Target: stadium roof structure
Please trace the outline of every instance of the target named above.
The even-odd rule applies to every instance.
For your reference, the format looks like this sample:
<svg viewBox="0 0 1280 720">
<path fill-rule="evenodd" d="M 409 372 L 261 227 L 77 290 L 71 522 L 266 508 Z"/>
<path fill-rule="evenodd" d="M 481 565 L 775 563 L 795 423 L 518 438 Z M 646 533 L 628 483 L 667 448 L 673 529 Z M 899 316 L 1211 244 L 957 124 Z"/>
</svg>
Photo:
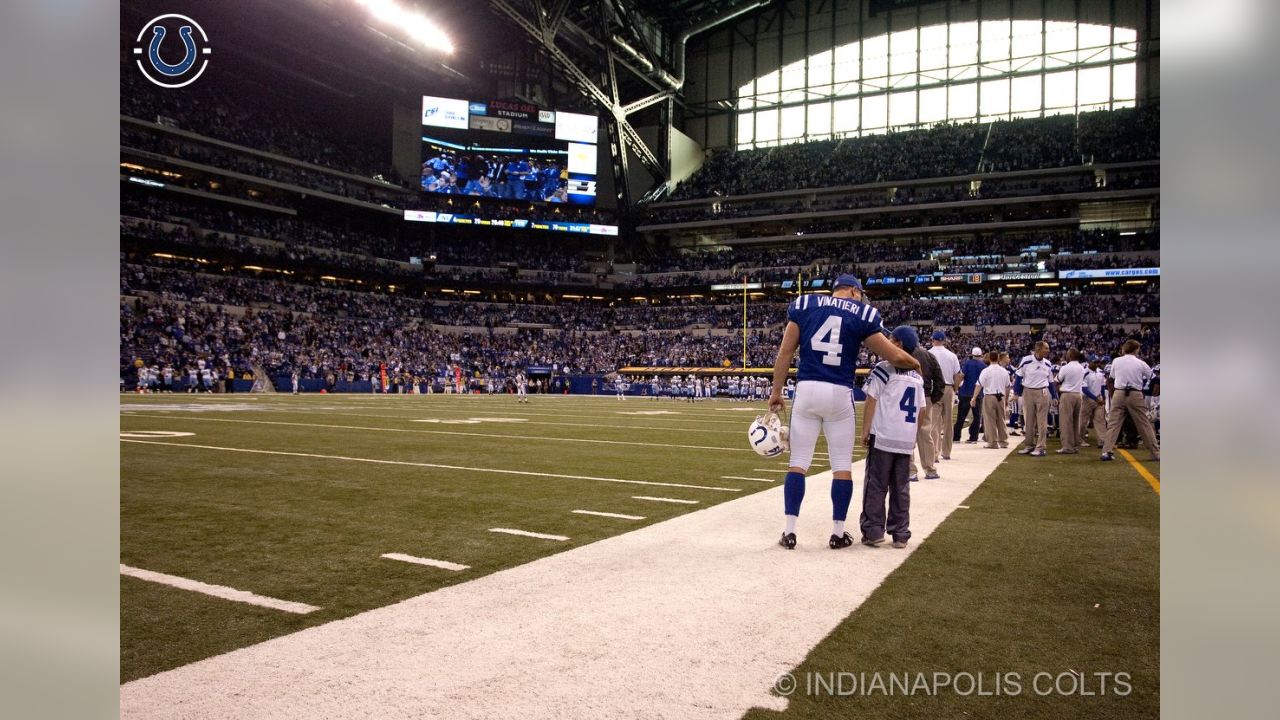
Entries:
<svg viewBox="0 0 1280 720">
<path fill-rule="evenodd" d="M 633 0 L 633 5 L 643 14 L 673 31 L 677 31 L 700 24 L 721 14 L 746 6 L 757 4 L 746 0 Z"/>
</svg>

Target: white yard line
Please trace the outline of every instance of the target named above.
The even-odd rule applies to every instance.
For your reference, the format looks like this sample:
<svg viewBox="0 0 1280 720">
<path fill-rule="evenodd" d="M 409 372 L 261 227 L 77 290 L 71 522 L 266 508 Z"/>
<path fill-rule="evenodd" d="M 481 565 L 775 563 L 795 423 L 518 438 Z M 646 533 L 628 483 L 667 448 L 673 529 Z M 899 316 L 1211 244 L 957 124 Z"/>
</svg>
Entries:
<svg viewBox="0 0 1280 720">
<path fill-rule="evenodd" d="M 755 472 L 783 473 L 787 473 L 789 471 L 783 467 L 783 469 L 773 468 L 753 468 L 752 471 Z"/>
<path fill-rule="evenodd" d="M 396 560 L 404 562 L 434 567 L 454 571 L 460 571 L 469 569 L 469 566 L 451 562 L 427 558 L 417 557 L 401 553 L 386 553 L 379 556 L 382 558 Z"/>
<path fill-rule="evenodd" d="M 774 483 L 778 479 L 759 478 L 740 476 L 720 476 L 720 479 L 739 480 Z"/>
<path fill-rule="evenodd" d="M 210 418 L 194 417 L 185 419 L 200 421 L 229 422 L 246 424 L 270 425 L 383 432 L 494 438 L 556 442 L 565 442 L 653 447 L 735 452 L 749 452 L 749 447 L 734 447 L 687 445 L 666 443 L 577 438 L 556 437 L 455 431 L 391 428 L 314 423 Z M 175 418 L 166 416 L 170 421 Z"/>
<path fill-rule="evenodd" d="M 698 504 L 699 501 L 695 500 L 646 496 L 632 496 L 632 499 L 677 504 Z"/>
<path fill-rule="evenodd" d="M 616 513 L 575 509 L 570 512 L 577 514 L 604 517 L 631 520 L 644 520 L 646 516 L 640 516 Z"/>
<path fill-rule="evenodd" d="M 627 430 L 646 430 L 672 432 L 742 435 L 741 431 L 735 430 L 680 427 L 675 425 L 667 426 L 620 425 L 600 422 L 588 423 L 554 422 L 539 420 L 529 420 L 518 424 L 522 426 L 548 426 L 601 428 Z M 326 417 L 348 417 L 369 418 L 405 422 L 422 422 L 417 418 L 406 415 L 396 415 L 326 411 L 319 414 L 316 409 L 301 410 L 272 408 L 263 408 L 254 412 L 254 416 L 278 414 L 303 415 L 311 415 L 322 414 Z M 438 414 L 436 409 L 421 408 L 414 411 L 411 415 L 420 416 L 430 414 Z M 458 420 L 478 413 L 478 408 L 459 412 Z M 236 422 L 236 419 L 195 417 L 193 413 L 192 419 L 198 419 L 228 422 Z M 143 417 L 155 417 L 169 420 L 173 419 L 173 415 L 143 415 Z M 505 411 L 505 408 L 494 408 L 489 411 L 495 414 Z M 136 414 L 131 411 L 122 411 L 121 414 Z"/>
<path fill-rule="evenodd" d="M 797 667 L 811 650 L 870 595 L 1008 455 L 956 448 L 943 480 L 912 485 L 911 542 L 907 549 L 853 547 L 834 552 L 825 545 L 831 529 L 826 474 L 810 477 L 795 550 L 787 552 L 775 544 L 782 525 L 783 490 L 779 486 L 358 615 L 243 648 L 121 686 L 121 717 L 135 719 L 198 719 L 320 717 L 330 720 L 387 720 L 405 718 L 680 718 L 684 720 L 736 720 L 752 707 L 785 710 L 786 700 L 770 693 L 776 677 Z M 860 485 L 863 467 L 854 466 L 854 476 Z M 866 649 L 849 648 L 854 661 Z"/>
<path fill-rule="evenodd" d="M 565 536 L 526 531 L 517 529 L 503 528 L 491 528 L 488 532 L 506 534 L 558 541 L 566 541 L 571 538 Z"/>
<path fill-rule="evenodd" d="M 675 487 L 726 492 L 740 492 L 739 488 L 734 488 L 611 478 L 490 468 L 483 468 L 391 460 L 281 451 L 240 448 L 184 443 L 121 439 L 120 442 L 154 445 L 160 445 L 208 450 L 311 458 L 390 465 L 456 470 L 472 472 L 569 479 L 666 487 Z"/>
<path fill-rule="evenodd" d="M 133 567 L 120 563 L 120 574 L 131 577 L 188 591 L 195 592 L 231 601 L 254 605 L 296 614 L 306 614 L 322 609 L 316 606 L 259 595 L 251 592 L 220 585 L 215 585 L 168 574 Z"/>
</svg>

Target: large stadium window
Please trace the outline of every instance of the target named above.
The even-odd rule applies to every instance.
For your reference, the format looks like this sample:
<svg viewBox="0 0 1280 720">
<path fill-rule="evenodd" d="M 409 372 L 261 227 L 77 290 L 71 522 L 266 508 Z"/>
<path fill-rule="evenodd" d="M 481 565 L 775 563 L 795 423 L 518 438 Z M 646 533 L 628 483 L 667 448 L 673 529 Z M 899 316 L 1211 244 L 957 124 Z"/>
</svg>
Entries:
<svg viewBox="0 0 1280 720">
<path fill-rule="evenodd" d="M 781 112 L 781 129 L 779 137 L 784 140 L 796 140 L 805 136 L 805 106 L 798 105 L 790 107 L 783 108 Z"/>
<path fill-rule="evenodd" d="M 807 136 L 811 139 L 824 139 L 830 136 L 832 129 L 832 122 L 831 118 L 832 104 L 828 102 L 809 104 L 808 109 Z"/>
<path fill-rule="evenodd" d="M 1074 113 L 1089 110 L 1134 106 L 1136 95 L 1137 32 L 1133 29 L 1077 22 L 996 19 L 935 25 L 889 33 L 826 49 L 760 76 L 738 87 L 736 141 L 739 148 L 772 146 L 782 143 L 885 132 L 889 128 L 921 127 L 944 121 L 968 122 Z"/>
<path fill-rule="evenodd" d="M 836 101 L 833 105 L 834 113 L 833 131 L 838 135 L 847 135 L 856 134 L 861 125 L 859 102 L 858 99 Z"/>
</svg>

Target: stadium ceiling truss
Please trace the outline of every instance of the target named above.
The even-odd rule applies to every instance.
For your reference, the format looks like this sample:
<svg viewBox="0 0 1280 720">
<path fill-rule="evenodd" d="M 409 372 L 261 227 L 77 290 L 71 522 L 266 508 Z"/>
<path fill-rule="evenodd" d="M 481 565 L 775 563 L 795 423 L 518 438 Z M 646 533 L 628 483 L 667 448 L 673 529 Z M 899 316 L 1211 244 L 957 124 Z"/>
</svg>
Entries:
<svg viewBox="0 0 1280 720">
<path fill-rule="evenodd" d="M 651 14 L 652 7 L 636 7 L 624 0 L 572 3 L 567 0 L 489 0 L 490 7 L 516 24 L 561 73 L 603 113 L 609 138 L 618 207 L 625 217 L 632 205 L 628 185 L 630 152 L 652 177 L 653 184 L 640 200 L 647 201 L 661 196 L 670 181 L 669 137 L 676 103 L 682 103 L 681 92 L 684 82 L 684 51 L 690 37 L 769 4 L 770 0 L 676 2 L 671 5 L 681 7 L 695 23 L 678 29 L 670 25 L 672 6 L 660 15 Z M 658 109 L 657 148 L 650 148 L 628 118 L 655 105 Z M 620 82 L 619 68 L 625 70 L 625 85 Z M 663 28 L 653 22 L 655 16 L 665 21 Z M 634 100 L 623 99 L 638 92 L 642 94 Z"/>
</svg>

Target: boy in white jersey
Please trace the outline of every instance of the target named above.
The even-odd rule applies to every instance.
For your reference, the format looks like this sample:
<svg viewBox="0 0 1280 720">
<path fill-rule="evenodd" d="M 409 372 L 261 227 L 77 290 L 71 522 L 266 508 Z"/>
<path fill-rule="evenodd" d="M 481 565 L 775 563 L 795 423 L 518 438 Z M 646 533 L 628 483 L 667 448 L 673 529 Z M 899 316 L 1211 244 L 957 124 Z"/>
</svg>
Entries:
<svg viewBox="0 0 1280 720">
<path fill-rule="evenodd" d="M 866 394 L 864 426 L 860 440 L 868 450 L 865 467 L 863 507 L 859 522 L 862 534 L 861 543 L 873 547 L 884 542 L 886 532 L 892 536 L 894 548 L 905 548 L 910 537 L 909 522 L 910 491 L 909 466 L 916 442 L 919 414 L 926 411 L 923 378 L 918 371 L 896 368 L 887 361 L 881 361 L 873 368 L 863 389 Z M 892 334 L 894 344 L 907 352 L 912 352 L 919 343 L 917 331 L 907 326 L 899 326 Z M 885 513 L 886 493 L 888 497 L 888 517 Z"/>
<path fill-rule="evenodd" d="M 516 376 L 517 400 L 518 403 L 528 403 L 527 386 L 527 375 L 521 370 Z"/>
</svg>

